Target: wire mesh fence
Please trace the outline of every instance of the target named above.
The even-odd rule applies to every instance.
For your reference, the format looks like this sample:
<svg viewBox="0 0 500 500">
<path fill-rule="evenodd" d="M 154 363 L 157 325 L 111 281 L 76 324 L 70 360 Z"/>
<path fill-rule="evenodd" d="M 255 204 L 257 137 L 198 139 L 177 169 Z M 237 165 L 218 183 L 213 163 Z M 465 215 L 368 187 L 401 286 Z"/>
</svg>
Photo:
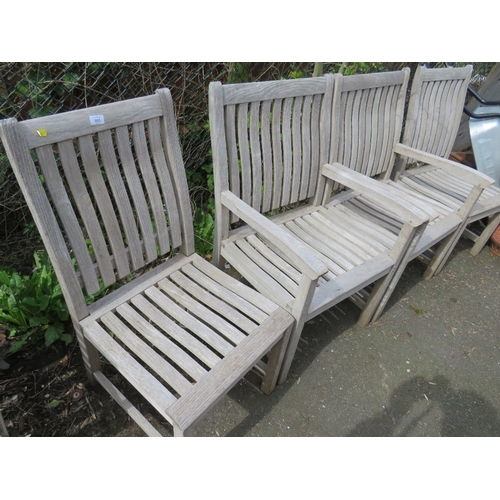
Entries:
<svg viewBox="0 0 500 500">
<path fill-rule="evenodd" d="M 259 81 L 312 76 L 316 64 L 307 62 L 297 63 L 283 62 L 273 63 L 194 63 L 127 63 L 105 62 L 47 63 L 12 62 L 0 64 L 0 119 L 12 117 L 22 120 L 147 95 L 162 87 L 170 88 L 176 108 L 177 121 L 193 206 L 202 208 L 212 194 L 207 181 L 211 163 L 208 121 L 208 86 L 211 81 L 234 82 Z M 0 266 L 22 266 L 31 263 L 33 251 L 42 247 L 35 228 L 4 151 L 0 143 Z M 323 63 L 323 72 L 341 72 L 348 74 L 395 70 L 408 66 L 413 73 L 419 63 Z M 487 62 L 475 66 L 476 80 L 488 73 Z"/>
</svg>

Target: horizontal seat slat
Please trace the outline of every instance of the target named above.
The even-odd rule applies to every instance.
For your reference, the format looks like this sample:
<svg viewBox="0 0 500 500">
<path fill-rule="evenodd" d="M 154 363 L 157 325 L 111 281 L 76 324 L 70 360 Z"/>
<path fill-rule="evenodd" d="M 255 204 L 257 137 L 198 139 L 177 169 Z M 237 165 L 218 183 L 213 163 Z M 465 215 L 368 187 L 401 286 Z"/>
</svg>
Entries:
<svg viewBox="0 0 500 500">
<path fill-rule="evenodd" d="M 168 407 L 178 399 L 166 389 L 157 379 L 141 366 L 142 365 L 121 347 L 111 337 L 101 326 L 96 323 L 91 323 L 85 327 L 84 332 L 85 336 L 128 381 L 144 397 L 149 401 L 152 405 L 167 421 L 171 422 L 171 419 L 167 412 Z"/>
<path fill-rule="evenodd" d="M 229 336 L 235 344 L 242 340 L 245 336 L 241 332 L 234 328 L 230 328 L 227 324 L 220 316 L 236 325 L 247 333 L 250 333 L 256 326 L 256 324 L 231 305 L 214 296 L 196 283 L 191 280 L 179 271 L 170 275 L 170 279 L 182 290 L 187 292 L 194 297 L 196 301 L 215 311 L 215 314 L 208 309 L 201 309 L 201 314 L 211 325 L 216 327 L 223 333 L 227 332 Z M 195 311 L 194 302 L 186 296 L 183 298 L 185 306 Z"/>
<path fill-rule="evenodd" d="M 215 281 L 220 285 L 226 288 L 262 311 L 267 315 L 272 314 L 278 307 L 276 304 L 251 288 L 232 278 L 222 271 L 195 254 L 192 265 Z"/>
<path fill-rule="evenodd" d="M 217 355 L 196 338 L 180 326 L 142 296 L 138 296 L 130 301 L 142 311 L 159 327 L 163 330 L 177 342 L 196 356 L 201 361 L 209 367 L 213 367 L 221 358 Z"/>
<path fill-rule="evenodd" d="M 111 313 L 107 313 L 101 319 L 102 323 L 138 357 L 180 395 L 190 389 L 192 384 L 161 356 L 152 349 L 143 341 L 115 314 Z"/>
<path fill-rule="evenodd" d="M 263 289 L 266 291 L 266 296 L 275 298 L 275 301 L 282 305 L 289 303 L 294 297 L 284 288 L 280 285 L 238 248 L 235 243 L 225 244 L 223 243 L 221 249 L 221 255 L 228 260 L 235 269 L 240 273 L 245 272 L 245 278 L 256 288 L 260 290 Z"/>
<path fill-rule="evenodd" d="M 177 304 L 177 298 L 169 286 L 169 283 L 163 280 L 158 284 L 162 283 L 162 287 L 163 293 L 158 287 L 152 287 L 146 290 L 145 294 L 159 306 L 163 309 L 164 312 L 170 315 L 184 327 L 197 336 L 218 352 L 223 356 L 229 353 L 232 347 L 230 343 L 227 341 L 215 331 L 197 318 L 199 311 L 193 312 L 187 311 L 184 306 Z"/>
<path fill-rule="evenodd" d="M 171 341 L 165 334 L 160 332 L 154 325 L 142 316 L 128 304 L 123 304 L 116 309 L 117 313 L 130 324 L 157 349 L 170 359 L 190 376 L 195 380 L 197 380 L 206 373 L 206 369 L 184 350 Z M 151 304 L 145 300 L 141 300 L 137 298 L 135 304 L 139 307 L 146 304 L 146 307 Z"/>
<path fill-rule="evenodd" d="M 237 240 L 236 245 L 241 252 L 242 252 L 264 271 L 268 275 L 271 277 L 292 295 L 296 296 L 297 290 L 297 283 L 292 280 L 284 271 L 275 265 L 273 255 L 272 253 L 267 253 L 267 257 L 263 255 L 257 250 L 246 240 Z"/>
</svg>

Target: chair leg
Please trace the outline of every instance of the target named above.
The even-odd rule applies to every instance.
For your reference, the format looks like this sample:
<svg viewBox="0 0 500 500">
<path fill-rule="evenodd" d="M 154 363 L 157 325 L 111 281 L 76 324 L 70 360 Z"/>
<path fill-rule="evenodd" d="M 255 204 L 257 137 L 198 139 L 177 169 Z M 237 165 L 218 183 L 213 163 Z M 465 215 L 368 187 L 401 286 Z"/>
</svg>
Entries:
<svg viewBox="0 0 500 500">
<path fill-rule="evenodd" d="M 462 235 L 466 227 L 466 221 L 464 221 L 457 230 L 444 239 L 438 248 L 431 261 L 427 267 L 423 275 L 423 279 L 429 280 L 436 275 L 442 270 L 458 241 Z"/>
<path fill-rule="evenodd" d="M 486 244 L 490 238 L 493 233 L 500 224 L 500 212 L 495 215 L 495 216 L 488 224 L 481 234 L 477 239 L 474 245 L 470 251 L 470 255 L 477 256 Z"/>
<path fill-rule="evenodd" d="M 393 267 L 386 276 L 381 278 L 376 282 L 373 290 L 358 320 L 357 324 L 361 327 L 367 326 L 370 322 L 374 322 L 380 317 L 396 286 L 410 259 L 410 256 L 424 231 L 426 225 L 422 225 L 417 228 L 408 228 L 407 243 L 401 249 Z"/>
<path fill-rule="evenodd" d="M 393 276 L 389 274 L 384 277 L 379 279 L 375 284 L 374 288 L 359 317 L 357 323 L 361 327 L 365 327 L 372 321 L 376 321 L 381 314 L 385 306 L 391 295 L 396 282 L 393 278 Z M 390 286 L 394 281 L 394 286 Z"/>
<path fill-rule="evenodd" d="M 290 338 L 288 344 L 279 375 L 278 381 L 278 385 L 283 384 L 286 380 L 298 345 L 305 322 L 304 320 L 296 320 L 293 327 L 291 331 Z"/>
<path fill-rule="evenodd" d="M 193 437 L 193 433 L 194 429 L 193 426 L 190 427 L 186 429 L 182 429 L 182 428 L 174 424 L 173 427 L 173 431 L 174 437 Z"/>
<path fill-rule="evenodd" d="M 293 325 L 284 333 L 282 338 L 277 342 L 270 352 L 266 368 L 266 372 L 261 387 L 261 389 L 264 393 L 269 395 L 275 388 L 288 344 Z"/>
<path fill-rule="evenodd" d="M 75 332 L 79 345 L 88 379 L 92 385 L 96 385 L 97 381 L 94 376 L 94 373 L 100 370 L 101 365 L 99 351 L 86 339 L 80 326 L 75 322 L 73 322 Z"/>
</svg>

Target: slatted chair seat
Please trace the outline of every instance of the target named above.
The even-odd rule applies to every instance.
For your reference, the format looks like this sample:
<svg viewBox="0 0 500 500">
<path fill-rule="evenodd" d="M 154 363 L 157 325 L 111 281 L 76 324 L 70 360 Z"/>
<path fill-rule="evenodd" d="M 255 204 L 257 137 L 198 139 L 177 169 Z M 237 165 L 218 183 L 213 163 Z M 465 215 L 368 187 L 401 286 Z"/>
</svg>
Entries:
<svg viewBox="0 0 500 500">
<path fill-rule="evenodd" d="M 363 313 L 370 317 L 379 306 L 389 284 L 393 283 L 395 271 L 413 248 L 428 222 L 439 215 L 427 207 L 425 212 L 412 204 L 408 199 L 401 200 L 378 182 L 335 162 L 328 164 L 331 112 L 335 83 L 333 74 L 321 77 L 281 81 L 223 85 L 218 82 L 211 83 L 209 90 L 210 126 L 214 164 L 216 223 L 214 246 L 214 263 L 221 267 L 226 260 L 255 288 L 290 312 L 296 320 L 279 379 L 280 384 L 287 377 L 305 322 L 371 284 L 376 286 L 363 303 Z M 372 205 L 385 210 L 385 216 L 370 218 L 366 208 Z M 344 186 L 345 192 L 330 200 L 334 183 Z"/>
<path fill-rule="evenodd" d="M 440 169 L 426 165 L 406 171 L 404 175 L 399 178 L 398 187 L 406 186 L 414 192 L 421 193 L 426 196 L 428 201 L 435 201 L 442 205 L 444 211 L 451 213 L 457 211 L 463 206 L 474 186 L 471 182 L 461 179 L 449 172 L 444 172 Z M 499 213 L 500 207 L 500 188 L 492 185 L 484 189 L 468 215 L 466 225 Z M 485 234 L 478 236 L 470 232 L 465 228 L 464 233 L 476 242 L 471 251 L 472 255 L 477 255 L 490 236 L 488 229 L 484 229 Z M 493 223 L 490 229 L 494 230 L 496 226 Z"/>
<path fill-rule="evenodd" d="M 190 202 L 170 92 L 163 88 L 151 96 L 21 122 L 11 119 L 0 121 L 0 133 L 8 156 L 53 264 L 66 299 L 90 381 L 100 383 L 149 436 L 158 436 L 161 432 L 149 422 L 131 402 L 128 391 L 135 388 L 171 427 L 165 431 L 177 436 L 191 435 L 197 422 L 253 367 L 262 377 L 262 390 L 269 394 L 275 387 L 294 318 L 267 298 L 208 263 L 195 253 Z M 101 364 L 101 356 L 114 366 L 123 381 L 115 386 Z M 114 289 L 88 306 L 84 293 L 91 295 L 112 284 Z"/>
<path fill-rule="evenodd" d="M 460 125 L 466 94 L 472 71 L 471 65 L 461 68 L 427 68 L 422 66 L 417 69 L 412 85 L 410 101 L 408 107 L 402 144 L 445 159 L 449 158 Z M 452 207 L 473 206 L 467 214 L 463 213 L 463 222 L 455 232 L 450 247 L 452 248 L 462 234 L 472 239 L 475 243 L 470 251 L 472 255 L 477 255 L 487 242 L 493 232 L 500 223 L 500 188 L 491 185 L 485 186 L 476 202 L 470 197 L 475 183 L 468 176 L 464 177 L 464 170 L 472 170 L 455 164 L 455 169 L 444 170 L 440 167 L 425 165 L 414 168 L 405 168 L 412 160 L 402 154 L 398 158 L 392 177 L 396 180 L 415 186 L 412 181 L 417 182 L 427 198 L 440 200 Z M 488 217 L 492 218 L 479 235 L 466 228 L 474 222 Z M 442 269 L 446 259 L 445 257 L 440 264 L 436 264 L 434 273 Z M 428 277 L 434 274 L 429 272 Z"/>
</svg>

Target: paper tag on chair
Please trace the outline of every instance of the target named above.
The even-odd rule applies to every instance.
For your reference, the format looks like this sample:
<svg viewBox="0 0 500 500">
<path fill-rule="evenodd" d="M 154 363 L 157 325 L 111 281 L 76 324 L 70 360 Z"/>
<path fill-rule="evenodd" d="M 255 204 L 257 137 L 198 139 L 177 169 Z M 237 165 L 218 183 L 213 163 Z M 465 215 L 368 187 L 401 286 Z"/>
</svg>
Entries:
<svg viewBox="0 0 500 500">
<path fill-rule="evenodd" d="M 102 115 L 91 115 L 90 117 L 89 115 L 90 124 L 93 125 L 101 125 L 105 123 L 104 116 Z"/>
</svg>

